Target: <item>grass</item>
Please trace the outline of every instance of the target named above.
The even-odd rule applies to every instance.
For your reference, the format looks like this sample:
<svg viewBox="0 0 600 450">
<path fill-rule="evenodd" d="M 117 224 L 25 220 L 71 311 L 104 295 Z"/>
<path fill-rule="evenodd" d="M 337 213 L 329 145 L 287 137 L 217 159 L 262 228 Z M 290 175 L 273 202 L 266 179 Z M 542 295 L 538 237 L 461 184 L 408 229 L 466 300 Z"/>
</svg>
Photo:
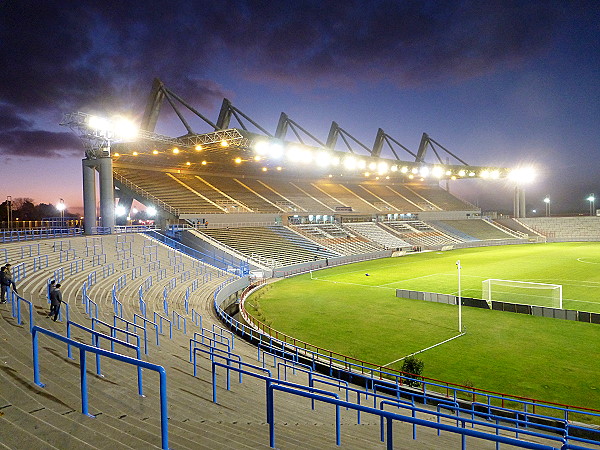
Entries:
<svg viewBox="0 0 600 450">
<path fill-rule="evenodd" d="M 266 291 L 250 298 L 250 312 L 258 315 L 276 329 L 315 345 L 376 364 L 386 364 L 458 334 L 457 306 L 395 298 L 395 289 L 400 288 L 453 294 L 457 286 L 456 260 L 461 259 L 463 295 L 481 296 L 481 280 L 495 278 L 563 284 L 563 307 L 600 312 L 600 243 L 567 243 L 479 248 L 390 258 L 338 267 L 308 274 L 277 282 Z M 463 308 L 463 325 L 468 334 L 418 355 L 425 363 L 424 376 L 474 387 L 571 405 L 600 409 L 600 354 L 597 350 L 600 339 L 600 325 L 590 324 L 472 308 Z M 398 362 L 389 366 L 398 370 L 402 364 Z"/>
</svg>

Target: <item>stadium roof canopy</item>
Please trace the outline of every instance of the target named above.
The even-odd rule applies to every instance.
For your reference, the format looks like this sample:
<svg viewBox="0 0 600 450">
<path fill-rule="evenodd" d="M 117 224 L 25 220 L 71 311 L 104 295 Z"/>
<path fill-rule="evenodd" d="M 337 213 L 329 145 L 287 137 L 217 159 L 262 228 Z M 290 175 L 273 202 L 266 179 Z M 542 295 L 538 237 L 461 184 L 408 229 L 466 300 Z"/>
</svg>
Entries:
<svg viewBox="0 0 600 450">
<path fill-rule="evenodd" d="M 106 120 L 81 112 L 66 114 L 61 123 L 79 134 L 84 143 L 87 158 L 111 156 L 116 165 L 129 166 L 143 165 L 182 171 L 198 169 L 216 171 L 223 174 L 251 174 L 281 173 L 287 176 L 340 177 L 347 179 L 388 179 L 399 182 L 470 178 L 505 178 L 511 173 L 508 168 L 470 165 L 424 132 L 417 151 L 410 150 L 380 128 L 371 147 L 365 145 L 333 121 L 328 135 L 324 143 L 282 111 L 275 133 L 271 133 L 231 103 L 228 99 L 224 99 L 217 121 L 213 123 L 178 95 L 170 90 L 159 80 L 155 78 L 139 130 L 122 119 Z M 174 137 L 154 133 L 161 108 L 165 101 L 171 106 L 187 131 L 185 135 Z M 214 130 L 207 133 L 195 133 L 184 113 L 193 113 Z M 381 158 L 384 148 L 392 153 L 395 158 Z M 238 123 L 238 127 L 231 127 L 232 119 Z"/>
</svg>

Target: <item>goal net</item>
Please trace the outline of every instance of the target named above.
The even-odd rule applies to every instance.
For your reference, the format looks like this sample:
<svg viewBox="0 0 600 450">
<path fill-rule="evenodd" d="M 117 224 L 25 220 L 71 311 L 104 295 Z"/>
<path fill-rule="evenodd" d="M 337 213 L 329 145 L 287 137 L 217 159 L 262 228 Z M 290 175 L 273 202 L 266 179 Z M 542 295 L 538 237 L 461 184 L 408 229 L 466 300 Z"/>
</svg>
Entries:
<svg viewBox="0 0 600 450">
<path fill-rule="evenodd" d="M 495 279 L 487 279 L 482 282 L 482 298 L 487 301 L 490 306 L 492 301 L 498 301 L 556 308 L 562 308 L 562 285 Z"/>
</svg>

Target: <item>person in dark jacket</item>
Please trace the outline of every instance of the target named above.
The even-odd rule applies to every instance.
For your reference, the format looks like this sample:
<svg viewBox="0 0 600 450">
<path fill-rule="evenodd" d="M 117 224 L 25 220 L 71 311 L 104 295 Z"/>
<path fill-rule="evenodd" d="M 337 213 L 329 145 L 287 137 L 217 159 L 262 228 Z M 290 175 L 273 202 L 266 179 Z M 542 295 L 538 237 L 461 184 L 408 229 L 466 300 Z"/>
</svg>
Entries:
<svg viewBox="0 0 600 450">
<path fill-rule="evenodd" d="M 54 288 L 50 293 L 50 299 L 51 307 L 50 312 L 47 317 L 54 316 L 52 320 L 56 321 L 60 310 L 60 306 L 62 302 L 62 293 L 60 290 L 61 284 L 57 283 Z"/>
<path fill-rule="evenodd" d="M 8 264 L 0 268 L 0 292 L 1 294 L 0 299 L 0 303 L 6 303 L 6 296 L 8 292 L 9 286 L 13 285 L 12 286 L 13 290 L 17 293 L 17 291 L 15 283 L 12 279 L 12 275 L 10 269 L 10 264 Z"/>
</svg>

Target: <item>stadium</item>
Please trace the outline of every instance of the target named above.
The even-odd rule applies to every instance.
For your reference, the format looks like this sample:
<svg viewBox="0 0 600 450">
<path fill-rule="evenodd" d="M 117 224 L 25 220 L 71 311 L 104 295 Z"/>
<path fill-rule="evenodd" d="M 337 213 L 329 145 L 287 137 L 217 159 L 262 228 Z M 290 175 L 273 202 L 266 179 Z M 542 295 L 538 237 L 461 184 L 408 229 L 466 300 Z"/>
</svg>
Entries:
<svg viewBox="0 0 600 450">
<path fill-rule="evenodd" d="M 369 147 L 333 121 L 327 139 L 319 138 L 283 112 L 273 134 L 226 99 L 214 123 L 159 80 L 155 80 L 139 128 L 117 118 L 110 120 L 81 112 L 66 114 L 61 124 L 81 137 L 84 210 L 83 223 L 52 220 L 42 226 L 2 231 L 1 263 L 10 263 L 16 288 L 7 288 L 8 302 L 2 306 L 3 361 L 1 374 L 4 448 L 440 448 L 600 449 L 599 339 L 600 303 L 595 293 L 600 283 L 600 216 L 526 218 L 524 181 L 530 176 L 529 169 L 471 165 L 424 132 L 418 149 L 410 150 L 381 128 Z M 514 182 L 514 215 L 488 215 L 449 192 L 451 184 L 473 178 Z M 174 138 L 155 132 L 162 108 L 171 106 L 187 133 Z M 51 281 L 62 284 L 63 305 L 56 323 L 46 318 Z M 132 212 L 135 204 L 143 205 L 151 221 L 135 225 Z M 422 373 L 404 371 L 404 361 L 423 361 Z M 197 134 L 195 121 L 212 131 Z"/>
</svg>

